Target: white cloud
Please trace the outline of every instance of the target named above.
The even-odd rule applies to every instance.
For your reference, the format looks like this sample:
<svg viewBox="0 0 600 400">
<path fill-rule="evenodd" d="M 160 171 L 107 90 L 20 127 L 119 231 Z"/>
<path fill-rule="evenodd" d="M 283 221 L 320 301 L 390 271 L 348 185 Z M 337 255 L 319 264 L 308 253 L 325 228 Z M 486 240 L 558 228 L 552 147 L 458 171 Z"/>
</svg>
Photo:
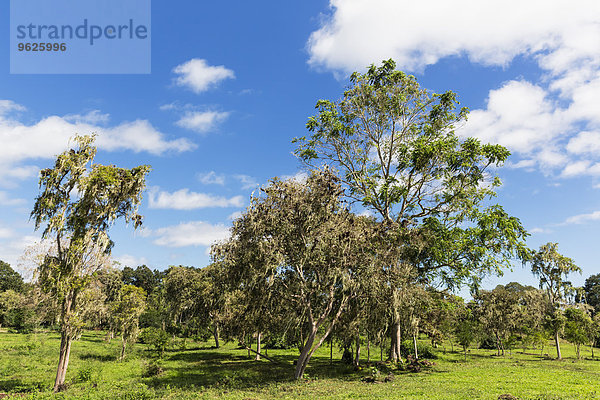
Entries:
<svg viewBox="0 0 600 400">
<path fill-rule="evenodd" d="M 157 229 L 152 231 L 152 235 L 157 237 L 154 241 L 154 243 L 161 246 L 172 247 L 199 246 L 209 246 L 218 241 L 226 239 L 229 235 L 229 228 L 222 224 L 218 224 L 214 225 L 207 222 L 199 221 L 192 221 L 176 225 Z"/>
<path fill-rule="evenodd" d="M 332 14 L 325 17 L 321 28 L 311 34 L 307 44 L 311 65 L 349 72 L 391 57 L 397 60 L 401 68 L 415 71 L 436 63 L 441 58 L 466 54 L 473 62 L 505 66 L 518 54 L 534 54 L 544 51 L 570 49 L 563 55 L 557 55 L 554 60 L 544 61 L 561 69 L 572 65 L 572 59 L 583 53 L 597 50 L 597 43 L 590 39 L 585 43 L 577 40 L 582 32 L 590 31 L 588 35 L 596 32 L 600 5 L 596 0 L 555 1 L 537 0 L 508 0 L 500 1 L 458 0 L 450 2 L 443 0 L 424 0 L 417 2 L 400 2 L 396 0 L 330 0 Z"/>
<path fill-rule="evenodd" d="M 25 111 L 26 109 L 25 107 L 10 100 L 0 100 L 0 116 L 2 116 L 10 112 L 15 111 Z"/>
<path fill-rule="evenodd" d="M 10 161 L 14 162 L 32 158 L 50 158 L 64 150 L 68 145 L 69 141 L 76 133 L 83 134 L 89 134 L 94 132 L 98 135 L 97 143 L 100 148 L 107 150 L 130 150 L 136 152 L 145 151 L 154 154 L 161 154 L 168 151 L 185 151 L 193 149 L 194 145 L 186 139 L 166 140 L 165 135 L 158 131 L 147 120 L 138 120 L 131 122 L 126 122 L 110 127 L 105 128 L 82 122 L 73 123 L 62 117 L 56 116 L 49 116 L 30 126 L 11 119 L 0 119 L 0 159 L 4 162 Z"/>
<path fill-rule="evenodd" d="M 566 147 L 569 152 L 576 154 L 586 154 L 584 153 L 600 154 L 600 131 L 596 131 L 592 132 L 588 131 L 583 131 L 578 134 L 574 137 L 570 139 Z"/>
<path fill-rule="evenodd" d="M 192 59 L 182 64 L 177 66 L 173 70 L 174 73 L 179 75 L 175 81 L 177 85 L 189 88 L 196 93 L 200 93 L 206 91 L 226 79 L 231 79 L 235 77 L 234 72 L 224 66 L 211 66 L 207 64 L 206 60 L 202 59 Z"/>
<path fill-rule="evenodd" d="M 108 117 L 104 114 L 94 111 L 85 115 L 50 116 L 28 125 L 16 119 L 0 115 L 0 180 L 0 184 L 15 179 L 25 178 L 36 174 L 40 170 L 36 166 L 24 164 L 25 161 L 33 159 L 49 159 L 65 150 L 69 145 L 70 139 L 76 134 L 84 134 L 97 133 L 96 143 L 100 149 L 111 151 L 126 150 L 136 152 L 146 152 L 158 155 L 168 152 L 180 152 L 193 150 L 196 146 L 188 140 L 183 138 L 170 140 L 146 120 L 137 120 L 130 122 L 123 122 L 117 125 L 109 126 L 101 126 L 88 122 L 94 120 L 98 122 L 106 121 Z"/>
<path fill-rule="evenodd" d="M 146 265 L 148 264 L 148 259 L 144 257 L 137 257 L 132 255 L 126 254 L 118 256 L 112 258 L 119 263 L 121 268 L 126 267 L 136 268 L 137 266 Z"/>
<path fill-rule="evenodd" d="M 236 196 L 229 198 L 202 193 L 191 192 L 186 188 L 171 193 L 163 191 L 151 190 L 149 194 L 149 208 L 166 209 L 189 210 L 195 209 L 217 207 L 225 208 L 230 207 L 242 207 L 244 203 L 242 196 Z"/>
<path fill-rule="evenodd" d="M 590 161 L 586 160 L 580 160 L 582 161 L 577 161 L 569 163 L 562 171 L 561 175 L 564 177 L 572 177 L 582 175 L 589 174 L 593 167 Z"/>
<path fill-rule="evenodd" d="M 504 84 L 502 88 L 490 91 L 487 103 L 487 110 L 476 110 L 470 113 L 468 123 L 458 132 L 462 136 L 476 136 L 485 142 L 498 143 L 515 151 L 527 154 L 547 148 L 548 143 L 564 131 L 566 124 L 562 122 L 560 113 L 555 112 L 543 89 L 528 82 L 520 81 L 511 81 Z"/>
<path fill-rule="evenodd" d="M 220 123 L 224 121 L 229 116 L 230 112 L 204 111 L 188 111 L 184 113 L 183 117 L 176 122 L 176 125 L 186 129 L 201 133 L 205 133 L 215 128 Z"/>
<path fill-rule="evenodd" d="M 596 211 L 588 214 L 581 214 L 573 216 L 570 217 L 565 220 L 562 225 L 578 224 L 582 224 L 587 222 L 592 221 L 600 220 L 600 211 Z"/>
<path fill-rule="evenodd" d="M 199 173 L 197 174 L 198 180 L 202 183 L 207 185 L 210 184 L 214 184 L 223 186 L 225 183 L 225 176 L 221 174 L 217 174 L 214 170 L 206 173 Z"/>
<path fill-rule="evenodd" d="M 459 0 L 451 2 L 440 0 L 426 0 L 408 3 L 391 0 L 330 0 L 331 14 L 324 17 L 321 28 L 311 34 L 307 44 L 310 56 L 309 63 L 316 67 L 346 73 L 389 58 L 395 59 L 400 70 L 420 71 L 446 57 L 465 56 L 473 63 L 506 67 L 518 55 L 538 63 L 541 77 L 538 81 L 511 80 L 490 91 L 486 108 L 473 111 L 461 134 L 479 137 L 482 141 L 499 143 L 509 148 L 517 158 L 512 157 L 512 165 L 526 168 L 539 167 L 546 175 L 562 171 L 562 177 L 600 174 L 600 158 L 598 134 L 600 127 L 600 53 L 598 46 L 600 42 L 600 2 L 593 0 L 555 1 L 535 0 L 523 1 L 511 0 L 499 1 Z"/>
</svg>

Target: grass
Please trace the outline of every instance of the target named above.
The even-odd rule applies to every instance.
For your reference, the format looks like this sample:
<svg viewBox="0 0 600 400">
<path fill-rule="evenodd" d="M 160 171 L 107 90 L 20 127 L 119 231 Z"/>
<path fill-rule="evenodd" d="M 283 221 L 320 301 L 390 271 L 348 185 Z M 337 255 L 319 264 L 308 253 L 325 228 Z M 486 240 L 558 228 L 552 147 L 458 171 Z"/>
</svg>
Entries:
<svg viewBox="0 0 600 400">
<path fill-rule="evenodd" d="M 342 355 L 334 351 L 334 363 L 330 365 L 328 348 L 321 348 L 308 366 L 306 379 L 296 382 L 292 380 L 293 362 L 297 356 L 297 350 L 269 350 L 269 355 L 280 361 L 281 366 L 265 360 L 256 361 L 243 350 L 230 343 L 219 349 L 212 348 L 210 343 L 187 342 L 185 350 L 176 345 L 166 352 L 159 366 L 165 371 L 157 376 L 143 377 L 155 354 L 144 345 L 136 344 L 123 362 L 116 361 L 121 347 L 118 340 L 106 343 L 102 332 L 87 332 L 73 345 L 67 379 L 70 389 L 58 395 L 52 395 L 51 390 L 58 356 L 59 338 L 58 333 L 43 333 L 23 335 L 2 332 L 0 336 L 0 393 L 13 393 L 15 398 L 36 399 L 185 399 L 210 399 L 215 398 L 242 399 L 370 399 L 374 398 L 397 399 L 497 399 L 499 395 L 509 393 L 521 399 L 551 400 L 568 399 L 600 399 L 600 361 L 591 359 L 589 347 L 582 352 L 583 360 L 576 360 L 573 346 L 563 342 L 563 360 L 559 361 L 534 355 L 533 349 L 524 355 L 520 349 L 503 357 L 495 356 L 495 351 L 472 349 L 465 363 L 462 353 L 439 349 L 432 368 L 419 373 L 401 371 L 388 366 L 380 366 L 384 377 L 390 368 L 394 375 L 392 382 L 366 383 L 361 379 L 370 374 L 370 367 L 357 371 L 337 361 Z M 551 346 L 544 351 L 551 352 Z"/>
</svg>

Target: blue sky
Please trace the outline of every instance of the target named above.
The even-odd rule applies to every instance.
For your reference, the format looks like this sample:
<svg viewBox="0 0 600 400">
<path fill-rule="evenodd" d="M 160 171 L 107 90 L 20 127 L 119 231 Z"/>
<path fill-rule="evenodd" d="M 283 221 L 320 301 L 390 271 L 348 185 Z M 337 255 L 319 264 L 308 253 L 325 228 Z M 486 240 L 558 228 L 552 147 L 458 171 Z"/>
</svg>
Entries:
<svg viewBox="0 0 600 400">
<path fill-rule="evenodd" d="M 435 91 L 453 90 L 473 113 L 459 134 L 505 145 L 513 152 L 508 164 L 498 171 L 504 183 L 496 200 L 520 220 L 532 234 L 527 243 L 534 249 L 549 241 L 559 242 L 559 251 L 575 260 L 585 273 L 572 279 L 579 285 L 589 275 L 600 272 L 597 254 L 600 219 L 600 4 L 596 1 L 482 1 L 472 0 L 406 2 L 402 1 L 344 0 L 291 2 L 271 1 L 257 2 L 235 1 L 205 2 L 184 0 L 152 3 L 152 74 L 144 75 L 9 75 L 8 1 L 0 3 L 3 57 L 0 66 L 0 258 L 18 266 L 23 249 L 39 238 L 28 218 L 37 190 L 37 171 L 50 165 L 54 156 L 65 149 L 72 134 L 98 132 L 98 162 L 126 166 L 153 165 L 141 211 L 145 216 L 145 230 L 136 232 L 118 223 L 110 233 L 116 244 L 112 255 L 124 265 L 146 264 L 159 270 L 173 264 L 201 266 L 208 264 L 207 248 L 213 241 L 225 238 L 232 218 L 246 207 L 252 191 L 272 177 L 297 175 L 300 165 L 292 154 L 291 138 L 305 134 L 305 124 L 319 98 L 339 99 L 351 72 L 393 57 L 400 68 L 415 75 L 423 86 Z M 535 284 L 528 270 L 516 265 L 514 272 L 484 282 L 489 287 L 514 280 Z"/>
</svg>

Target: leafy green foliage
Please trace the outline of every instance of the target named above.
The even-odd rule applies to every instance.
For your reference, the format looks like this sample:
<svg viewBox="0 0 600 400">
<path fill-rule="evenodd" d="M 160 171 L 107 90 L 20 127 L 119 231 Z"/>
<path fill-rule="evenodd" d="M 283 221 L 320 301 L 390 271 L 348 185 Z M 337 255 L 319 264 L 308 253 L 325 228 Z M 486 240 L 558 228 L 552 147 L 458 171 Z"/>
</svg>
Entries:
<svg viewBox="0 0 600 400">
<path fill-rule="evenodd" d="M 293 326 L 300 332 L 302 350 L 296 367 L 295 378 L 300 379 L 312 355 L 330 334 L 350 300 L 358 294 L 356 289 L 361 276 L 366 276 L 372 264 L 369 229 L 371 225 L 368 219 L 353 215 L 341 203 L 342 190 L 336 177 L 328 170 L 312 171 L 305 184 L 274 179 L 269 186 L 263 189 L 264 197 L 255 197 L 245 213 L 234 223 L 231 240 L 213 248 L 213 254 L 217 263 L 222 265 L 231 289 L 229 308 L 234 311 L 229 325 L 236 338 L 243 343 L 247 334 L 254 332 L 272 332 L 279 334 Z"/>
<path fill-rule="evenodd" d="M 22 292 L 24 287 L 24 283 L 22 278 L 20 274 L 12 269 L 10 265 L 5 262 L 0 260 L 0 293 L 8 290 L 12 290 L 15 292 Z"/>
<path fill-rule="evenodd" d="M 166 349 L 170 345 L 171 338 L 169 334 L 163 330 L 156 328 L 152 327 L 148 327 L 143 329 L 139 336 L 140 343 L 144 343 L 150 346 L 156 351 L 158 356 L 162 358 Z"/>
</svg>

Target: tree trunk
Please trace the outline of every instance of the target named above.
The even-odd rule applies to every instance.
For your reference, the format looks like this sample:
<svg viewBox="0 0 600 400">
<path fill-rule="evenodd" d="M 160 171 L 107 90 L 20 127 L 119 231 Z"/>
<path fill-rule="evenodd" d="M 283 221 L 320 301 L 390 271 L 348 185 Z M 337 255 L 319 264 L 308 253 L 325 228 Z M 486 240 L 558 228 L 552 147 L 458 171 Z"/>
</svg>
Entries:
<svg viewBox="0 0 600 400">
<path fill-rule="evenodd" d="M 59 360 L 55 382 L 53 391 L 55 393 L 60 391 L 63 389 L 68 365 L 71 347 L 72 339 L 65 331 L 61 331 L 61 342 L 60 349 Z"/>
<path fill-rule="evenodd" d="M 126 346 L 126 341 L 124 336 L 122 336 L 122 347 L 121 351 L 120 360 L 121 361 L 123 360 L 125 356 Z"/>
<path fill-rule="evenodd" d="M 368 331 L 367 334 L 367 364 L 370 363 L 370 339 Z"/>
<path fill-rule="evenodd" d="M 497 351 L 497 355 L 500 356 L 501 352 L 501 345 L 499 336 L 497 332 L 494 332 L 496 339 Z M 503 352 L 502 355 L 504 355 Z"/>
<path fill-rule="evenodd" d="M 216 323 L 214 326 L 213 333 L 215 342 L 215 346 L 217 349 L 220 348 L 219 339 L 219 333 L 218 326 Z"/>
<path fill-rule="evenodd" d="M 333 363 L 333 339 L 331 336 L 330 341 L 330 365 L 334 364 Z"/>
<path fill-rule="evenodd" d="M 417 334 L 415 333 L 413 333 L 413 344 L 414 350 L 415 360 L 418 360 L 418 356 L 417 339 Z"/>
<path fill-rule="evenodd" d="M 558 331 L 556 331 L 554 336 L 557 353 L 557 359 L 560 360 L 562 359 L 561 351 L 560 348 L 559 335 Z"/>
<path fill-rule="evenodd" d="M 316 329 L 312 329 L 312 330 L 308 337 L 306 342 L 296 363 L 295 373 L 294 375 L 295 379 L 300 379 L 303 375 L 309 360 L 309 354 L 317 333 Z"/>
<path fill-rule="evenodd" d="M 579 360 L 581 359 L 580 352 L 580 345 L 578 344 L 576 344 L 576 349 L 577 359 Z"/>
<path fill-rule="evenodd" d="M 354 362 L 354 366 L 357 367 L 359 366 L 360 356 L 361 347 L 360 342 L 360 337 L 361 336 L 357 335 L 356 342 L 356 352 Z"/>
<path fill-rule="evenodd" d="M 401 332 L 399 323 L 394 323 L 392 326 L 391 339 L 390 360 L 394 362 L 402 362 L 401 351 Z"/>
<path fill-rule="evenodd" d="M 261 339 L 262 333 L 260 332 L 258 332 L 257 337 L 257 354 L 256 352 L 255 360 L 260 360 L 261 344 Z"/>
</svg>

